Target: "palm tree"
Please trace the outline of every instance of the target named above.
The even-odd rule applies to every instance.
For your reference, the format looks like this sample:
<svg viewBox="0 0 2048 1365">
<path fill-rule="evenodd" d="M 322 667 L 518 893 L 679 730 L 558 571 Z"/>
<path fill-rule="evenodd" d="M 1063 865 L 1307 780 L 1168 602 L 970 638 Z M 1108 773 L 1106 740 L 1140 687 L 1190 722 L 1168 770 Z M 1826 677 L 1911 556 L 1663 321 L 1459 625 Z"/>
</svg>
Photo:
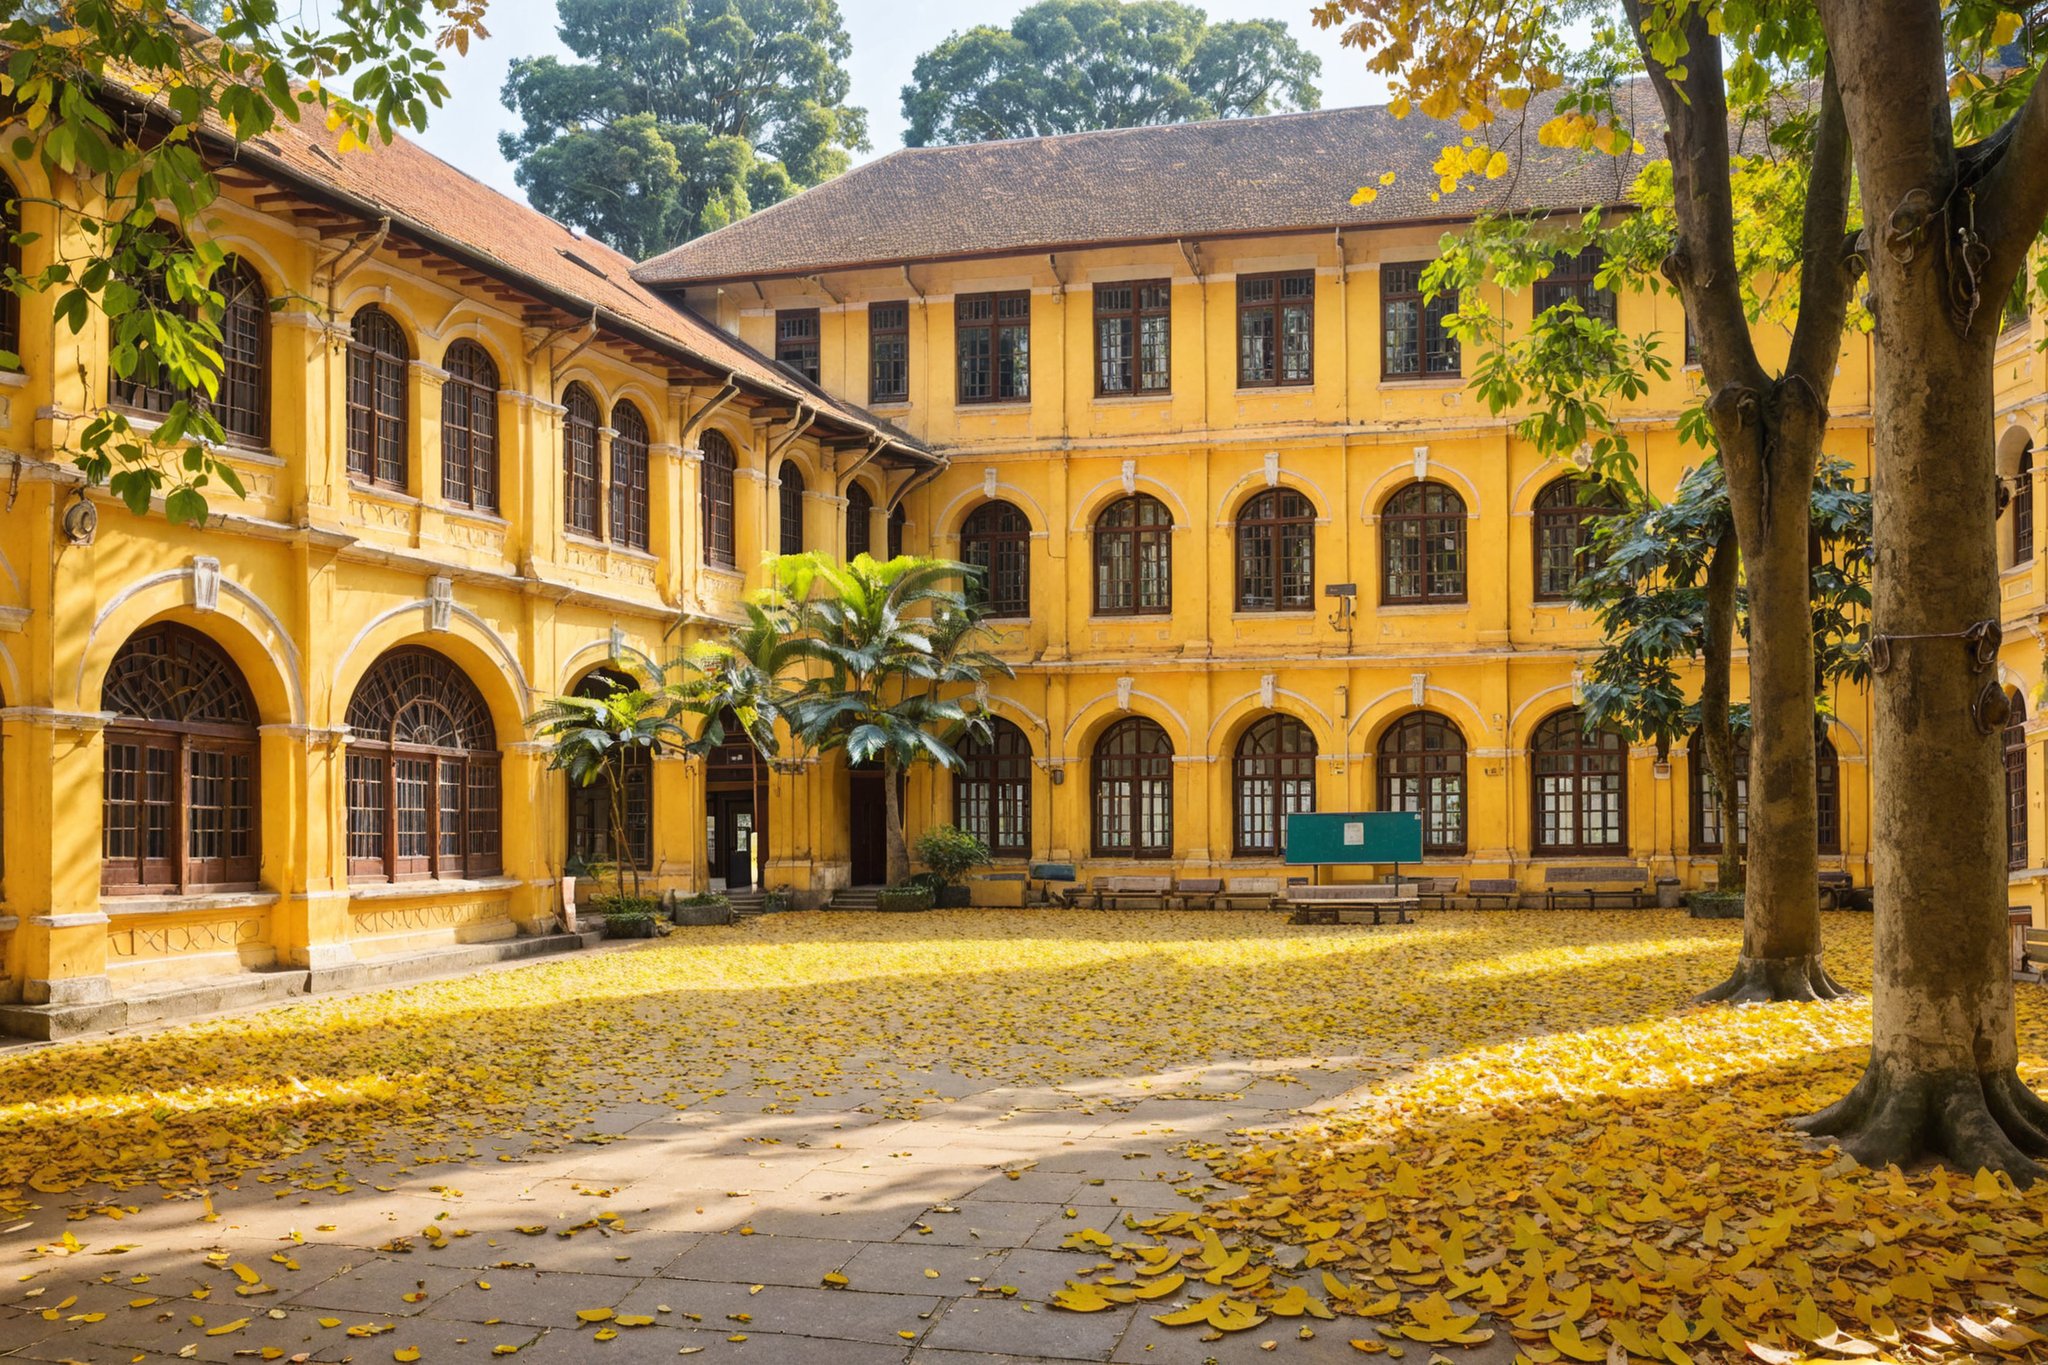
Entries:
<svg viewBox="0 0 2048 1365">
<path fill-rule="evenodd" d="M 526 722 L 550 745 L 548 767 L 565 773 L 572 782 L 587 788 L 602 779 L 608 786 L 608 813 L 618 892 L 623 897 L 630 863 L 633 895 L 640 894 L 640 869 L 631 855 L 626 815 L 627 762 L 635 753 L 652 756 L 683 745 L 689 738 L 678 721 L 683 709 L 662 671 L 656 668 L 652 686 L 628 686 L 607 675 L 597 675 L 604 684 L 599 695 L 568 694 L 549 698 Z"/>
<path fill-rule="evenodd" d="M 730 628 L 722 639 L 701 642 L 685 651 L 678 662 L 689 673 L 670 689 L 683 712 L 702 717 L 697 737 L 681 747 L 694 757 L 706 757 L 726 742 L 729 715 L 749 741 L 750 790 L 759 792 L 761 762 L 773 759 L 780 749 L 776 730 L 790 691 L 782 676 L 799 660 L 792 637 L 793 619 L 771 599 L 746 602 L 747 621 Z"/>
<path fill-rule="evenodd" d="M 864 553 L 843 566 L 815 552 L 775 561 L 773 600 L 793 617 L 801 632 L 789 645 L 795 655 L 822 667 L 785 707 L 793 730 L 819 751 L 842 747 L 855 765 L 878 760 L 883 767 L 888 881 L 899 885 L 910 873 L 898 781 L 908 766 L 921 761 L 952 770 L 962 762 L 945 736 L 987 730 L 987 721 L 943 694 L 944 688 L 977 685 L 989 671 L 1012 675 L 1009 665 L 973 645 L 983 626 L 956 586 L 972 569 L 951 561 L 902 556 L 881 563 Z"/>
</svg>

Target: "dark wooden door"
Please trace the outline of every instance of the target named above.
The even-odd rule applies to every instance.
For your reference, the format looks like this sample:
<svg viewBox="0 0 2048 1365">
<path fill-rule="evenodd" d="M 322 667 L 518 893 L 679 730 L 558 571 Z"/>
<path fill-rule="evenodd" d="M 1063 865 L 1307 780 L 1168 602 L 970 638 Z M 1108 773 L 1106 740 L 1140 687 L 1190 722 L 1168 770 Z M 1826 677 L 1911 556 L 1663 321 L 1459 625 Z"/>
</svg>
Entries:
<svg viewBox="0 0 2048 1365">
<path fill-rule="evenodd" d="M 757 834 L 754 802 L 746 791 L 719 791 L 710 794 L 709 863 L 712 877 L 723 877 L 729 890 L 745 889 L 755 884 L 748 840 Z"/>
<path fill-rule="evenodd" d="M 856 886 L 884 885 L 887 875 L 886 810 L 883 774 L 879 766 L 853 768 L 850 773 L 850 882 Z"/>
</svg>

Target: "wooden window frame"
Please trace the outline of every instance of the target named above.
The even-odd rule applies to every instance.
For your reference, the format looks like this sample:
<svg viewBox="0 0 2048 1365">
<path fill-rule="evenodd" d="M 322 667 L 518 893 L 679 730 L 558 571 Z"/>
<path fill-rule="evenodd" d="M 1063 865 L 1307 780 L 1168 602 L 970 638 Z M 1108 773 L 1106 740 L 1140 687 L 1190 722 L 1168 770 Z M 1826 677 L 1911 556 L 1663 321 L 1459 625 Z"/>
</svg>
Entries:
<svg viewBox="0 0 2048 1365">
<path fill-rule="evenodd" d="M 816 308 L 780 309 L 774 315 L 775 337 L 775 361 L 815 385 L 821 383 L 822 337 L 820 310 Z"/>
<path fill-rule="evenodd" d="M 109 378 L 109 404 L 123 411 L 151 418 L 165 417 L 180 400 L 191 409 L 209 411 L 221 427 L 226 444 L 240 449 L 265 450 L 269 443 L 268 383 L 270 372 L 269 299 L 260 275 L 241 258 L 230 255 L 215 272 L 213 286 L 222 296 L 219 390 L 211 399 L 201 387 L 180 386 L 161 373 L 154 382 Z M 172 302 L 160 273 L 143 280 L 136 286 L 151 308 L 194 320 L 196 309 Z M 9 306 L 18 310 L 19 298 L 1 289 L 12 302 Z"/>
<path fill-rule="evenodd" d="M 907 526 L 907 510 L 902 502 L 898 502 L 891 508 L 885 521 L 886 548 L 890 559 L 901 557 L 904 553 L 904 539 Z"/>
<path fill-rule="evenodd" d="M 1097 617 L 1171 615 L 1173 600 L 1173 526 L 1171 509 L 1152 495 L 1139 493 L 1112 501 L 1096 518 L 1092 538 L 1091 565 L 1093 583 L 1092 614 Z M 1112 586 L 1108 549 L 1119 542 L 1128 546 L 1123 562 L 1129 571 L 1128 603 L 1106 602 L 1105 589 Z M 1154 580 L 1164 585 L 1164 599 L 1148 602 L 1143 592 L 1147 579 L 1142 571 L 1147 546 L 1157 549 L 1161 571 Z M 1148 507 L 1156 507 L 1165 520 L 1149 522 L 1138 520 Z M 1129 507 L 1131 520 L 1125 524 L 1112 524 L 1111 518 Z"/>
<path fill-rule="evenodd" d="M 801 554 L 804 548 L 804 529 L 803 506 L 806 488 L 801 468 L 792 460 L 786 458 L 780 467 L 778 497 L 778 548 L 781 555 Z"/>
<path fill-rule="evenodd" d="M 1237 282 L 1237 374 L 1239 389 L 1313 386 L 1315 365 L 1315 274 L 1313 270 L 1281 272 L 1240 276 Z M 1269 347 L 1270 374 L 1254 373 L 1248 324 L 1264 319 Z M 1299 373 L 1291 373 L 1288 358 L 1288 313 L 1299 311 L 1305 320 L 1301 332 L 1303 355 Z M 1306 293 L 1289 298 L 1287 290 L 1306 284 Z M 1270 285 L 1266 297 L 1246 297 L 1260 295 Z"/>
<path fill-rule="evenodd" d="M 849 562 L 859 554 L 872 552 L 872 526 L 874 502 L 864 485 L 856 482 L 848 489 L 845 513 L 845 559 Z"/>
<path fill-rule="evenodd" d="M 1611 326 L 1617 325 L 1618 303 L 1614 291 L 1597 286 L 1597 276 L 1605 255 L 1598 246 L 1587 246 L 1574 253 L 1555 253 L 1550 274 L 1535 282 L 1532 291 L 1532 315 L 1538 315 L 1570 299 L 1576 299 L 1587 316 L 1600 318 Z"/>
<path fill-rule="evenodd" d="M 1719 856 L 1724 850 L 1718 802 L 1700 731 L 1695 730 L 1688 742 L 1688 850 L 1695 854 Z M 1816 739 L 1816 850 L 1823 855 L 1840 853 L 1840 764 L 1838 752 L 1827 738 Z M 1750 794 L 1750 736 L 1746 733 L 1736 737 L 1738 848 L 1747 848 L 1747 811 Z"/>
<path fill-rule="evenodd" d="M 1146 717 L 1130 716 L 1111 725 L 1097 741 L 1090 754 L 1090 834 L 1092 854 L 1096 858 L 1165 859 L 1173 856 L 1174 808 L 1174 750 L 1170 739 L 1160 725 Z M 1129 831 L 1130 847 L 1120 848 L 1104 843 L 1106 813 L 1110 815 L 1114 798 L 1108 784 L 1127 779 L 1131 787 L 1122 800 L 1122 817 Z M 1163 782 L 1165 843 L 1142 843 L 1149 786 Z M 1125 736 L 1155 737 L 1160 748 L 1124 753 L 1108 751 L 1110 744 L 1122 742 Z M 1104 766 L 1126 764 L 1132 769 L 1128 775 Z M 1153 785 L 1149 797 L 1158 798 L 1160 789 Z"/>
<path fill-rule="evenodd" d="M 980 577 L 969 581 L 968 596 L 985 610 L 988 619 L 1024 619 L 1030 616 L 1031 563 L 1031 532 L 1028 517 L 1014 503 L 996 499 L 978 506 L 963 523 L 961 534 L 961 561 L 984 570 Z"/>
<path fill-rule="evenodd" d="M 1425 299 L 1420 277 L 1428 262 L 1383 263 L 1379 272 L 1382 334 L 1381 355 L 1381 381 L 1399 383 L 1461 378 L 1461 344 L 1448 330 L 1443 319 L 1459 309 L 1459 294 L 1454 290 L 1441 292 L 1433 299 Z M 1413 361 L 1413 368 L 1397 368 L 1394 344 L 1397 333 L 1392 316 L 1397 307 L 1413 307 L 1415 322 L 1409 337 L 1413 348 L 1405 348 L 1400 359 Z"/>
<path fill-rule="evenodd" d="M 1628 816 L 1629 756 L 1626 742 L 1609 730 L 1599 732 L 1604 742 L 1594 745 L 1585 734 L 1577 707 L 1552 714 L 1536 727 L 1530 744 L 1531 816 L 1531 850 L 1535 857 L 1625 857 L 1629 851 Z M 1585 837 L 1587 810 L 1597 808 L 1588 779 L 1610 776 L 1588 770 L 1588 756 L 1617 756 L 1614 778 L 1615 833 L 1612 841 L 1588 842 Z M 1565 797 L 1571 802 L 1573 838 L 1568 842 L 1545 837 L 1546 817 L 1553 808 L 1545 796 L 1545 776 L 1562 777 L 1570 783 Z M 1547 735 L 1570 732 L 1572 744 L 1547 749 L 1542 746 Z M 1569 768 L 1547 774 L 1543 771 L 1545 755 L 1569 760 Z"/>
<path fill-rule="evenodd" d="M 349 879 L 354 883 L 466 880 L 501 875 L 503 865 L 503 769 L 488 711 L 477 688 L 451 659 L 421 646 L 400 646 L 379 657 L 359 684 L 346 713 L 350 732 L 345 751 L 345 855 Z M 423 699 L 418 694 L 403 697 L 390 718 L 370 712 L 371 701 L 399 692 L 383 675 L 404 669 L 413 658 L 420 662 L 413 676 L 439 698 L 459 700 L 471 721 L 471 738 L 489 745 L 436 745 L 398 740 L 390 729 L 403 712 Z M 401 855 L 399 788 L 401 764 L 429 765 L 424 787 L 425 855 Z M 450 764 L 460 793 L 459 809 L 451 813 L 446 797 Z M 375 806 L 358 804 L 365 787 L 376 794 Z M 374 832 L 358 824 L 359 816 L 376 815 Z M 461 851 L 451 856 L 444 847 L 451 833 Z M 373 840 L 379 845 L 372 855 L 358 851 Z M 478 801 L 488 792 L 488 809 Z"/>
<path fill-rule="evenodd" d="M 175 895 L 256 890 L 260 873 L 262 821 L 261 761 L 258 714 L 245 678 L 226 651 L 204 634 L 168 621 L 136 632 L 116 653 L 103 689 L 104 704 L 118 713 L 105 729 L 101 809 L 101 893 L 108 896 Z M 194 853 L 195 811 L 218 809 L 220 853 L 203 859 Z M 202 780 L 219 780 L 225 786 L 219 805 L 200 805 L 194 791 Z M 149 857 L 151 811 L 159 812 L 165 857 Z M 165 755 L 163 793 L 151 798 L 151 754 Z M 195 772 L 196 758 L 220 759 L 228 770 L 217 779 Z M 133 855 L 117 855 L 111 847 L 123 831 L 133 832 Z M 132 669 L 137 676 L 157 675 L 157 685 L 129 684 L 124 676 Z M 116 755 L 131 748 L 137 754 L 135 767 L 116 766 Z M 227 844 L 239 834 L 244 852 L 231 854 Z M 132 792 L 123 788 L 122 775 L 133 774 Z"/>
<path fill-rule="evenodd" d="M 871 303 L 868 308 L 870 405 L 909 402 L 909 337 L 907 301 L 881 301 Z"/>
<path fill-rule="evenodd" d="M 1817 852 L 1824 855 L 1838 854 L 1842 851 L 1841 838 L 1841 785 L 1839 753 L 1826 737 L 1816 739 L 1816 794 Z"/>
<path fill-rule="evenodd" d="M 1097 397 L 1162 396 L 1172 392 L 1171 357 L 1172 310 L 1169 278 L 1097 283 L 1093 288 L 1096 391 Z M 1122 328 L 1122 351 L 1120 359 L 1111 356 L 1106 348 L 1110 328 Z M 1111 372 L 1121 365 L 1121 383 Z"/>
<path fill-rule="evenodd" d="M 738 566 L 737 554 L 735 489 L 737 472 L 737 451 L 728 438 L 718 431 L 705 432 L 701 442 L 702 458 L 700 469 L 700 527 L 703 563 L 728 570 Z"/>
<path fill-rule="evenodd" d="M 645 553 L 651 548 L 650 464 L 651 428 L 636 404 L 626 399 L 614 404 L 610 417 L 609 460 L 609 529 L 614 543 Z"/>
<path fill-rule="evenodd" d="M 374 304 L 358 309 L 351 321 L 351 336 L 346 346 L 345 423 L 348 474 L 352 481 L 364 486 L 406 492 L 410 477 L 410 345 L 402 328 L 390 314 Z M 366 324 L 381 335 L 366 340 L 362 334 Z M 396 450 L 396 462 L 387 459 L 387 453 Z M 387 405 L 384 398 L 395 394 L 395 402 Z"/>
<path fill-rule="evenodd" d="M 960 746 L 962 765 L 954 774 L 954 821 L 957 826 L 983 841 L 996 858 L 1025 859 L 1031 857 L 1032 823 L 1032 753 L 1028 737 L 1014 724 L 1000 717 L 991 717 L 989 738 L 971 737 Z"/>
<path fill-rule="evenodd" d="M 2017 479 L 2008 508 L 2012 518 L 2011 543 L 2014 567 L 2031 562 L 2035 555 L 2034 494 L 2033 447 L 2030 443 L 2022 448 L 2018 458 Z"/>
<path fill-rule="evenodd" d="M 1028 402 L 1030 398 L 1031 322 L 1031 293 L 1027 290 L 958 295 L 955 302 L 956 403 L 963 405 Z M 977 367 L 986 364 L 984 392 L 971 392 L 970 363 Z M 1004 338 L 1021 339 L 1021 345 L 1010 354 L 1009 388 L 1005 388 Z M 970 345 L 979 337 L 985 349 L 970 355 Z"/>
<path fill-rule="evenodd" d="M 1235 611 L 1278 614 L 1314 610 L 1316 530 L 1317 509 L 1306 495 L 1288 487 L 1265 490 L 1245 502 L 1235 523 Z M 1254 568 L 1262 573 L 1271 590 L 1263 602 L 1254 600 Z M 1306 544 L 1306 567 L 1299 571 L 1290 566 L 1290 551 Z M 1299 593 L 1289 596 L 1287 585 L 1294 577 L 1302 580 Z M 1298 505 L 1298 511 L 1288 511 L 1290 498 Z"/>
<path fill-rule="evenodd" d="M 450 346 L 444 356 L 442 368 L 448 372 L 442 387 L 442 497 L 445 503 L 494 514 L 498 509 L 498 403 L 501 379 L 493 357 L 475 341 L 463 339 Z"/>
<path fill-rule="evenodd" d="M 1457 605 L 1469 601 L 1468 509 L 1461 495 L 1444 482 L 1427 480 L 1408 484 L 1389 497 L 1380 516 L 1381 562 L 1381 601 L 1383 605 Z M 1412 593 L 1396 592 L 1396 572 L 1412 573 L 1418 590 Z M 1396 567 L 1396 553 L 1413 562 L 1413 568 Z M 1440 582 L 1455 579 L 1455 591 L 1438 591 Z M 1446 555 L 1455 560 L 1455 568 L 1436 563 L 1437 557 Z M 1440 537 L 1452 542 L 1447 550 L 1432 544 Z M 1429 506 L 1433 495 L 1453 506 Z"/>
<path fill-rule="evenodd" d="M 594 540 L 603 540 L 606 533 L 601 471 L 600 442 L 602 411 L 594 393 L 580 381 L 567 385 L 562 398 L 562 458 L 564 482 L 563 518 L 566 529 Z"/>
<path fill-rule="evenodd" d="M 1569 602 L 1576 584 L 1583 575 L 1585 556 L 1592 546 L 1587 527 L 1592 519 L 1619 511 L 1605 485 L 1593 484 L 1595 501 L 1584 501 L 1584 489 L 1588 481 L 1569 475 L 1552 481 L 1539 492 L 1533 506 L 1532 539 L 1533 563 L 1533 597 L 1540 602 Z M 1570 582 L 1560 589 L 1553 582 L 1554 565 L 1546 561 L 1551 551 L 1559 550 L 1568 539 L 1571 568 Z"/>
<path fill-rule="evenodd" d="M 1388 812 L 1415 811 L 1422 816 L 1424 857 L 1461 857 L 1467 850 L 1470 786 L 1468 753 L 1463 733 L 1449 718 L 1432 711 L 1414 711 L 1399 718 L 1383 733 L 1376 752 L 1377 809 Z M 1446 813 L 1446 792 L 1455 792 L 1455 817 Z"/>
<path fill-rule="evenodd" d="M 2020 871 L 2029 867 L 2029 836 L 2028 777 L 2029 759 L 2026 729 L 2026 709 L 2023 697 L 2015 693 L 2012 697 L 2010 715 L 2003 731 L 2003 764 L 2004 768 L 2007 824 L 2007 867 L 2009 871 Z"/>
<path fill-rule="evenodd" d="M 1312 730 L 1297 717 L 1275 712 L 1253 722 L 1241 735 L 1232 753 L 1231 816 L 1234 857 L 1280 858 L 1286 849 L 1286 817 L 1291 813 L 1315 811 L 1317 807 L 1316 775 L 1318 748 Z M 1277 746 L 1254 751 L 1254 746 L 1269 741 Z M 1265 808 L 1254 812 L 1249 802 L 1262 802 Z M 1284 747 L 1290 741 L 1305 742 L 1306 747 Z M 1306 803 L 1298 799 L 1305 783 Z M 1254 829 L 1252 825 L 1268 823 L 1268 828 Z"/>
</svg>

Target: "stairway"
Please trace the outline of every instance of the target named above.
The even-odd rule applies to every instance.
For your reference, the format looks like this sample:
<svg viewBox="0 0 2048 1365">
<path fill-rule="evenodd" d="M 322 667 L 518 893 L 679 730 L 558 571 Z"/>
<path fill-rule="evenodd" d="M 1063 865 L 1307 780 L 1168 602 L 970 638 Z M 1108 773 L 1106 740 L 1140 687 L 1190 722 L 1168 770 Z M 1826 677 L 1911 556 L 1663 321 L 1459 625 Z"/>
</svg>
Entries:
<svg viewBox="0 0 2048 1365">
<path fill-rule="evenodd" d="M 883 888 L 878 886 L 842 887 L 835 895 L 827 908 L 834 911 L 873 911 L 877 909 L 879 895 Z"/>
<path fill-rule="evenodd" d="M 749 919 L 764 914 L 766 893 L 762 888 L 754 887 L 740 890 L 729 890 L 723 893 L 730 904 L 736 920 Z"/>
</svg>

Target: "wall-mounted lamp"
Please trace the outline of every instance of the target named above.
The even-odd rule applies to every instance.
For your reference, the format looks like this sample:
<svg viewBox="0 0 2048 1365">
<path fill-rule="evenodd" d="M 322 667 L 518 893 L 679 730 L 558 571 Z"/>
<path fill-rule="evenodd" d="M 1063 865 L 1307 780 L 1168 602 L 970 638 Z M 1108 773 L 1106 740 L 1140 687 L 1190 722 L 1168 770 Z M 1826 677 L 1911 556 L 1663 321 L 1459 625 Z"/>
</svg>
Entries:
<svg viewBox="0 0 2048 1365">
<path fill-rule="evenodd" d="M 1050 778 L 1052 785 L 1057 786 L 1063 785 L 1064 777 L 1064 768 L 1060 766 L 1051 767 L 1050 774 Z"/>
<path fill-rule="evenodd" d="M 1347 629 L 1354 609 L 1357 590 L 1355 584 L 1349 583 L 1325 585 L 1325 597 L 1337 600 L 1337 609 L 1328 620 L 1334 629 Z"/>
<path fill-rule="evenodd" d="M 83 488 L 76 490 L 72 503 L 64 511 L 61 522 L 62 532 L 68 543 L 78 546 L 89 546 L 95 539 L 98 517 L 96 508 L 87 497 Z"/>
</svg>

